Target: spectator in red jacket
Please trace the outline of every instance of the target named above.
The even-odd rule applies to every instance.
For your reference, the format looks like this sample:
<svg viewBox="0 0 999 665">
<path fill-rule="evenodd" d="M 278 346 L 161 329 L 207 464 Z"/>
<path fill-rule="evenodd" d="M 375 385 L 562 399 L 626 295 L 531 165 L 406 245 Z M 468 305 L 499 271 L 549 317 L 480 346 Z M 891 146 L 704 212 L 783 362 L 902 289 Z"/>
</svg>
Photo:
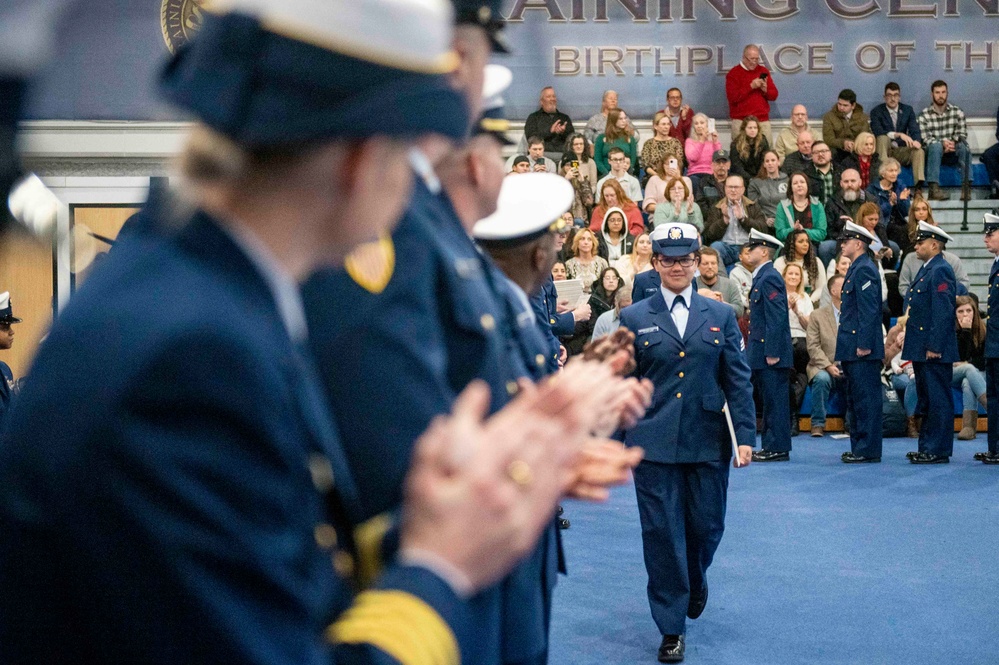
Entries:
<svg viewBox="0 0 999 665">
<path fill-rule="evenodd" d="M 760 60 L 760 52 L 757 46 L 750 44 L 744 48 L 742 60 L 727 73 L 726 80 L 726 91 L 732 123 L 731 133 L 734 137 L 741 127 L 742 120 L 748 116 L 755 116 L 760 122 L 761 133 L 772 143 L 771 125 L 769 119 L 770 103 L 778 98 L 778 90 L 767 68 L 759 64 Z"/>
</svg>

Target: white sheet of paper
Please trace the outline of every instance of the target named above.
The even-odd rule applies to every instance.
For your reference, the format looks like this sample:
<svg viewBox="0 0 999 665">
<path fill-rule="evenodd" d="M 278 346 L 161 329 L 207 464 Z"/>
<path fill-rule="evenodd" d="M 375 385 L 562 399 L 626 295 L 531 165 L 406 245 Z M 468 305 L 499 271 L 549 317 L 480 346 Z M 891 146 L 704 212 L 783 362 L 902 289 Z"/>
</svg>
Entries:
<svg viewBox="0 0 999 665">
<path fill-rule="evenodd" d="M 571 280 L 562 280 L 554 282 L 559 300 L 568 300 L 570 307 L 574 308 L 588 301 L 589 296 L 583 292 L 583 283 L 581 279 L 575 279 Z"/>
</svg>

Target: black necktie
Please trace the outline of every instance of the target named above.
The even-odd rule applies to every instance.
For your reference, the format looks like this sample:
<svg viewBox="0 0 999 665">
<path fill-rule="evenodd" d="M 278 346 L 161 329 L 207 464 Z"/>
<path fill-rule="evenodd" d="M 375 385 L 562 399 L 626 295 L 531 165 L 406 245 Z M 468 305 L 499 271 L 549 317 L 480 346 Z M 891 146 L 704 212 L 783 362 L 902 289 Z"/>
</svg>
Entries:
<svg viewBox="0 0 999 665">
<path fill-rule="evenodd" d="M 684 299 L 682 295 L 677 295 L 674 300 L 670 309 L 671 313 L 675 309 L 678 304 L 683 305 L 686 309 L 686 304 Z"/>
</svg>

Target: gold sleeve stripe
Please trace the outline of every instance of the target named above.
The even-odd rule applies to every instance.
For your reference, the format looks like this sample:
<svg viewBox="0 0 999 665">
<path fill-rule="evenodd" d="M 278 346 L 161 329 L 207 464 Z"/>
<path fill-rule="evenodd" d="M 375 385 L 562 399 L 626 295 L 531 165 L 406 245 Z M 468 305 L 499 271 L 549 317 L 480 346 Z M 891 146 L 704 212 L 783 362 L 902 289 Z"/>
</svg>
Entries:
<svg viewBox="0 0 999 665">
<path fill-rule="evenodd" d="M 388 514 L 381 514 L 363 523 L 355 529 L 354 540 L 357 552 L 357 572 L 356 577 L 362 588 L 368 588 L 381 572 L 383 565 L 383 558 L 382 545 L 385 535 L 394 523 Z"/>
<path fill-rule="evenodd" d="M 414 595 L 400 591 L 365 591 L 357 597 L 354 605 L 336 622 L 327 629 L 326 637 L 335 644 L 370 644 L 397 660 L 402 665 L 460 665 L 460 657 L 457 641 L 451 629 L 429 605 Z"/>
</svg>

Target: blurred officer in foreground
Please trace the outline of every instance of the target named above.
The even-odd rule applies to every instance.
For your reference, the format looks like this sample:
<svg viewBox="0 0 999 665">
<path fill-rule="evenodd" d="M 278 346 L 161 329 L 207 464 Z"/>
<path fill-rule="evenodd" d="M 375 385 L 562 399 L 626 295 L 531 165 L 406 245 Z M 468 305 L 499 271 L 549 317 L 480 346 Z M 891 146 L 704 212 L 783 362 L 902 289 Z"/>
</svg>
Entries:
<svg viewBox="0 0 999 665">
<path fill-rule="evenodd" d="M 988 311 L 986 343 L 985 347 L 988 421 L 988 452 L 976 454 L 974 458 L 990 465 L 999 465 L 999 208 L 991 212 L 984 215 L 984 242 L 988 251 L 995 256 L 989 271 L 989 286 L 987 303 Z"/>
<path fill-rule="evenodd" d="M 760 450 L 753 453 L 754 461 L 767 462 L 788 461 L 791 448 L 791 416 L 788 398 L 789 382 L 789 371 L 793 364 L 793 349 L 790 336 L 789 313 L 785 283 L 780 273 L 772 265 L 774 254 L 782 245 L 775 237 L 753 229 L 750 234 L 748 259 L 753 266 L 753 281 L 749 295 L 750 313 L 750 328 L 746 350 L 748 362 L 753 374 L 753 383 L 762 401 L 763 427 Z"/>
<path fill-rule="evenodd" d="M 912 464 L 929 464 L 948 463 L 953 451 L 953 402 L 951 389 L 953 364 L 959 360 L 956 330 L 956 280 L 953 270 L 942 255 L 946 242 L 953 239 L 939 227 L 919 221 L 915 243 L 915 253 L 924 263 L 913 280 L 907 295 L 907 309 L 909 316 L 901 358 L 912 362 L 917 395 L 916 418 L 922 418 L 917 452 L 906 453 Z"/>
<path fill-rule="evenodd" d="M 450 6 L 429 0 L 370 0 L 358 9 L 293 0 L 271 4 L 228 2 L 229 13 L 207 16 L 202 31 L 167 67 L 160 85 L 168 98 L 199 121 L 181 158 L 189 199 L 149 210 L 150 232 L 132 234 L 88 280 L 51 329 L 0 449 L 0 640 L 3 662 L 458 663 L 480 636 L 467 597 L 496 581 L 533 548 L 559 497 L 576 482 L 582 443 L 607 392 L 610 370 L 599 366 L 559 386 L 528 387 L 504 410 L 484 421 L 490 395 L 479 382 L 468 388 L 416 446 L 397 532 L 399 557 L 368 587 L 358 564 L 363 547 L 360 498 L 305 348 L 308 335 L 298 285 L 319 263 L 341 263 L 351 247 L 389 230 L 405 203 L 410 175 L 405 138 L 433 130 L 454 136 L 467 125 L 466 108 L 440 75 L 453 65 Z"/>
<path fill-rule="evenodd" d="M 882 453 L 882 403 L 881 372 L 884 356 L 884 343 L 880 313 L 882 304 L 880 275 L 869 248 L 878 238 L 861 226 L 847 220 L 842 236 L 842 255 L 850 258 L 852 262 L 846 274 L 842 289 L 839 329 L 837 335 L 835 360 L 841 362 L 846 382 L 847 409 L 852 450 L 842 454 L 843 463 L 880 462 Z"/>
<path fill-rule="evenodd" d="M 16 394 L 16 386 L 11 368 L 4 362 L 0 360 L 0 432 L 2 432 L 3 426 L 9 414 L 14 402 Z M 9 292 L 0 293 L 0 351 L 12 349 L 14 338 L 13 324 L 20 323 L 22 319 L 14 317 Z"/>
<path fill-rule="evenodd" d="M 663 283 L 657 294 L 620 311 L 621 325 L 635 332 L 636 375 L 653 381 L 656 395 L 646 417 L 625 434 L 625 444 L 642 446 L 647 454 L 634 473 L 642 530 L 645 563 L 649 577 L 648 594 L 652 614 L 662 636 L 658 657 L 660 662 L 682 662 L 684 655 L 686 618 L 697 619 L 706 605 L 708 594 L 706 572 L 723 535 L 730 462 L 737 466 L 749 465 L 756 436 L 750 371 L 742 349 L 742 337 L 731 306 L 698 295 L 692 283 L 698 264 L 699 239 L 696 227 L 680 223 L 660 226 L 652 233 L 653 265 Z M 724 409 L 730 409 L 732 431 Z"/>
</svg>

